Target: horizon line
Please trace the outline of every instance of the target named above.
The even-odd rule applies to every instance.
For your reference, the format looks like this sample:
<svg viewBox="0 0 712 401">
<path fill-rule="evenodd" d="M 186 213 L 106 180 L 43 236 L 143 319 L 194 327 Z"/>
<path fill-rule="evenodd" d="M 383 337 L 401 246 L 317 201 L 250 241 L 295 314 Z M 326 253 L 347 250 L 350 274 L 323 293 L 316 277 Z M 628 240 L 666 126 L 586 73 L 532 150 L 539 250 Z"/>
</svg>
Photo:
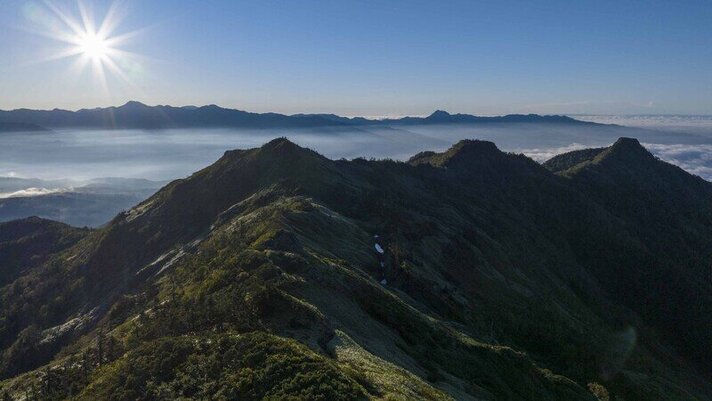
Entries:
<svg viewBox="0 0 712 401">
<path fill-rule="evenodd" d="M 237 107 L 223 106 L 213 103 L 199 105 L 193 104 L 178 105 L 164 104 L 149 104 L 136 100 L 129 100 L 119 105 L 74 108 L 74 109 L 55 107 L 50 109 L 45 108 L 18 107 L 10 109 L 0 109 L 0 112 L 10 112 L 23 110 L 38 111 L 58 111 L 77 112 L 85 110 L 92 110 L 114 108 L 119 108 L 132 103 L 136 103 L 148 107 L 162 107 L 185 108 L 193 107 L 197 108 L 213 106 L 228 110 L 233 110 L 256 114 L 281 114 L 287 116 L 312 115 L 333 115 L 348 118 L 362 118 L 370 120 L 381 120 L 405 118 L 405 117 L 424 118 L 429 116 L 438 111 L 444 111 L 449 114 L 454 115 L 460 114 L 481 117 L 496 117 L 512 115 L 568 116 L 604 116 L 627 117 L 639 116 L 652 117 L 707 117 L 712 118 L 712 114 L 678 113 L 626 113 L 622 114 L 608 113 L 584 113 L 580 112 L 574 113 L 545 113 L 527 112 L 493 113 L 476 114 L 469 112 L 459 112 L 453 113 L 448 111 L 443 108 L 437 108 L 428 114 L 401 114 L 377 115 L 338 114 L 334 112 L 307 112 L 287 113 L 276 111 L 251 111 Z"/>
</svg>

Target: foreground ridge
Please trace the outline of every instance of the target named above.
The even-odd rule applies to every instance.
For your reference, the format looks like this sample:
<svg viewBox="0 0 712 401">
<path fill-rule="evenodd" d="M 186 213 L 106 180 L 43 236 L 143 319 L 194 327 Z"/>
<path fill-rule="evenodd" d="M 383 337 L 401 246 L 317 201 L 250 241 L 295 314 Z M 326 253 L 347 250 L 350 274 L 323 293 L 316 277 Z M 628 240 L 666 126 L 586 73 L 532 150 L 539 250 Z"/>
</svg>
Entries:
<svg viewBox="0 0 712 401">
<path fill-rule="evenodd" d="M 712 283 L 706 275 L 712 255 L 712 184 L 652 157 L 635 139 L 622 138 L 610 147 L 570 152 L 541 165 L 524 156 L 502 152 L 492 142 L 465 140 L 440 153 L 423 152 L 406 161 L 331 160 L 280 137 L 256 149 L 227 151 L 220 160 L 184 179 L 174 181 L 137 206 L 115 217 L 106 227 L 92 231 L 30 220 L 0 225 L 0 269 L 5 285 L 0 288 L 0 386 L 9 399 L 197 399 L 217 397 L 245 400 L 274 399 L 578 400 L 613 399 L 638 400 L 706 399 L 712 396 L 712 385 L 705 379 L 712 370 Z M 48 252 L 13 265 L 17 248 L 39 234 L 58 244 Z M 451 116 L 439 111 L 432 118 Z"/>
</svg>

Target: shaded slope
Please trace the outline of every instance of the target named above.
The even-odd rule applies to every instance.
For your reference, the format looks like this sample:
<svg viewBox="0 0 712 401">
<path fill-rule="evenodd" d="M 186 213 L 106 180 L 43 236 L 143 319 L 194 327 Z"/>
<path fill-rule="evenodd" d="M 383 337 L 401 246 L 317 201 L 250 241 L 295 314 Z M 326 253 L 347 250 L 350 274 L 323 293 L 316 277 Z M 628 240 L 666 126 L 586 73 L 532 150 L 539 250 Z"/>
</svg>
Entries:
<svg viewBox="0 0 712 401">
<path fill-rule="evenodd" d="M 586 384 L 600 380 L 614 394 L 630 399 L 702 399 L 712 393 L 709 385 L 669 342 L 658 340 L 660 322 L 618 297 L 602 268 L 609 262 L 620 271 L 635 271 L 650 237 L 645 225 L 637 233 L 627 226 L 616 208 L 596 200 L 570 179 L 561 178 L 524 156 L 504 154 L 490 142 L 462 141 L 446 152 L 419 154 L 409 164 L 384 161 L 332 161 L 280 138 L 258 149 L 227 152 L 218 162 L 188 178 L 174 182 L 67 251 L 62 260 L 48 264 L 4 290 L 2 306 L 5 356 L 38 355 L 24 371 L 51 360 L 52 375 L 40 369 L 4 383 L 14 395 L 35 383 L 58 400 L 68 395 L 67 382 L 86 394 L 129 394 L 147 381 L 164 382 L 167 397 L 189 396 L 178 378 L 186 376 L 184 358 L 216 359 L 211 345 L 198 350 L 180 340 L 187 335 L 199 342 L 242 334 L 278 348 L 299 342 L 314 365 L 308 371 L 328 372 L 321 396 L 343 385 L 353 394 L 371 399 L 429 399 L 592 400 Z M 240 355 L 231 355 L 224 363 L 237 363 L 235 377 L 212 376 L 192 385 L 240 388 L 236 383 L 248 377 Z M 183 349 L 175 360 L 151 352 L 157 343 Z M 284 395 L 316 390 L 308 380 L 296 384 Z M 53 312 L 42 316 L 25 316 L 22 310 L 45 307 Z M 607 256 L 604 264 L 587 251 L 586 244 Z M 380 260 L 374 249 L 375 234 L 386 253 Z M 680 240 L 697 253 L 700 245 L 683 236 Z M 146 365 L 133 368 L 129 361 L 145 356 Z M 249 369 L 263 369 L 278 361 L 268 359 Z M 156 370 L 152 367 L 158 359 L 174 360 Z M 634 348 L 624 327 L 632 327 Z M 5 378 L 18 373 L 4 369 Z M 26 291 L 21 304 L 13 301 Z M 696 294 L 700 288 L 684 288 Z"/>
<path fill-rule="evenodd" d="M 54 254 L 70 247 L 77 243 L 80 239 L 90 232 L 84 229 L 78 229 L 59 223 L 34 217 L 0 224 L 0 287 L 15 280 L 23 271 L 41 264 Z"/>
<path fill-rule="evenodd" d="M 671 341 L 680 345 L 688 357 L 696 360 L 706 370 L 712 370 L 710 348 L 700 349 L 699 344 L 709 344 L 712 339 L 712 284 L 709 274 L 709 261 L 712 257 L 712 248 L 708 246 L 712 233 L 712 185 L 700 178 L 689 174 L 677 167 L 657 160 L 634 139 L 623 138 L 591 158 L 559 173 L 570 177 L 573 185 L 600 204 L 622 223 L 623 229 L 607 241 L 580 244 L 581 254 L 588 262 L 608 291 L 615 299 L 639 313 L 650 323 L 660 328 Z M 624 235 L 631 239 L 625 242 L 621 239 Z"/>
</svg>

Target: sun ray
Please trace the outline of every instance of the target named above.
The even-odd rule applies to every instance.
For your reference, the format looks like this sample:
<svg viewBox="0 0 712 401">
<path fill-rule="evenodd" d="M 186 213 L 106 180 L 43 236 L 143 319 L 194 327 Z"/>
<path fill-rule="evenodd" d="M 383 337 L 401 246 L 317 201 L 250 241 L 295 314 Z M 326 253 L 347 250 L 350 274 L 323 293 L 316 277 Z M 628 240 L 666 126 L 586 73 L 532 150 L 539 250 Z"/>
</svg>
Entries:
<svg viewBox="0 0 712 401">
<path fill-rule="evenodd" d="M 81 75 L 83 71 L 85 71 L 89 62 L 88 58 L 82 57 L 77 57 L 72 64 L 72 65 L 71 69 L 75 72 L 77 76 Z"/>
<path fill-rule="evenodd" d="M 120 13 L 119 8 L 119 2 L 115 0 L 110 6 L 97 32 L 97 35 L 108 38 L 112 35 L 114 31 L 122 21 L 123 17 Z"/>
<path fill-rule="evenodd" d="M 109 37 L 105 39 L 108 44 L 113 47 L 119 45 L 128 41 L 144 33 L 147 29 L 140 29 L 118 35 Z"/>
<path fill-rule="evenodd" d="M 78 6 L 81 18 L 83 24 L 84 32 L 90 34 L 95 35 L 95 27 L 92 19 L 87 9 L 85 4 L 83 0 L 78 0 Z"/>
<path fill-rule="evenodd" d="M 60 32 L 55 32 L 47 30 L 35 29 L 24 27 L 18 27 L 18 29 L 31 34 L 51 39 L 56 41 L 65 43 L 70 44 L 75 44 L 76 38 L 76 33 Z"/>
<path fill-rule="evenodd" d="M 108 84 L 104 68 L 104 64 L 101 60 L 93 59 L 92 62 L 93 66 L 93 70 L 96 80 L 99 82 L 104 93 L 104 95 L 109 96 L 109 91 Z"/>
<path fill-rule="evenodd" d="M 123 81 L 127 85 L 132 88 L 132 90 L 138 92 L 143 95 L 142 89 L 138 86 L 134 84 L 130 77 L 115 61 L 110 58 L 108 58 L 105 63 L 108 70 L 109 70 Z"/>
<path fill-rule="evenodd" d="M 83 29 L 81 25 L 74 19 L 65 13 L 54 4 L 48 0 L 44 2 L 49 9 L 66 24 L 67 27 L 69 27 L 74 35 L 78 35 L 82 33 Z"/>
<path fill-rule="evenodd" d="M 91 68 L 93 79 L 108 97 L 109 91 L 109 84 L 108 75 L 117 77 L 120 81 L 133 87 L 131 79 L 135 74 L 129 72 L 142 70 L 137 68 L 139 55 L 118 48 L 122 45 L 127 43 L 144 31 L 139 30 L 115 34 L 124 16 L 120 0 L 116 0 L 110 4 L 103 17 L 98 24 L 94 17 L 92 8 L 82 0 L 77 0 L 77 10 L 73 14 L 64 10 L 49 0 L 43 2 L 52 14 L 42 14 L 38 25 L 42 28 L 32 32 L 69 45 L 69 47 L 62 49 L 51 55 L 37 59 L 35 63 L 49 62 L 68 58 L 77 57 L 71 68 L 80 72 L 87 68 Z"/>
<path fill-rule="evenodd" d="M 81 51 L 75 47 L 71 47 L 61 51 L 33 60 L 25 62 L 20 65 L 27 66 L 45 63 L 59 60 L 74 57 L 81 55 Z"/>
</svg>

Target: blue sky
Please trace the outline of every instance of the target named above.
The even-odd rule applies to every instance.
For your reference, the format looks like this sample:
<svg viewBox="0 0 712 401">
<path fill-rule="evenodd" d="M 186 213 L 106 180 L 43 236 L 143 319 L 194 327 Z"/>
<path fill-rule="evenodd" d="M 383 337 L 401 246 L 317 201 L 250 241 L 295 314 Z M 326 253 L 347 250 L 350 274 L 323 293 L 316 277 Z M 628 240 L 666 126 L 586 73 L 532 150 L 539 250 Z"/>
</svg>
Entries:
<svg viewBox="0 0 712 401">
<path fill-rule="evenodd" d="M 120 104 L 132 98 L 150 104 L 215 104 L 254 111 L 301 112 L 332 112 L 344 115 L 388 116 L 428 114 L 436 108 L 478 114 L 529 113 L 680 114 L 712 114 L 712 1 L 549 1 L 545 2 L 461 1 L 344 1 L 128 0 L 117 3 L 123 17 L 114 35 L 140 30 L 136 35 L 116 48 L 136 54 L 117 60 L 127 79 L 108 72 L 105 87 L 93 75 L 91 66 L 80 71 L 73 67 L 80 55 L 44 62 L 38 62 L 67 46 L 46 36 L 49 26 L 61 26 L 44 0 L 4 0 L 0 2 L 0 110 L 22 107 L 72 109 Z M 113 2 L 84 0 L 84 5 L 99 22 Z M 80 19 L 76 0 L 47 0 L 57 8 Z"/>
</svg>

